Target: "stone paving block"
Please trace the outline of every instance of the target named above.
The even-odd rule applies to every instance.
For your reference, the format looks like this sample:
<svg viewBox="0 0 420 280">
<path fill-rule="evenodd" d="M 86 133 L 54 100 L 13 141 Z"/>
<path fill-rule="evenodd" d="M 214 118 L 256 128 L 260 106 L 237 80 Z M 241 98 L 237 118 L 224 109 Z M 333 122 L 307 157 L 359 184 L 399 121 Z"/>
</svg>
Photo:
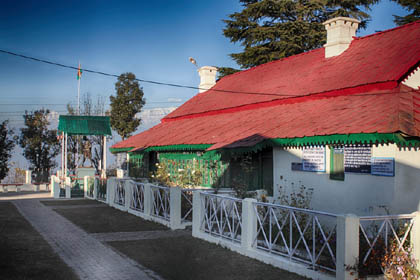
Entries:
<svg viewBox="0 0 420 280">
<path fill-rule="evenodd" d="M 43 205 L 37 200 L 16 200 L 14 203 L 20 212 L 45 239 L 66 263 L 72 268 L 81 279 L 97 280 L 104 279 L 158 279 L 161 278 L 153 272 L 141 266 L 128 258 L 123 256 L 93 237 L 88 234 L 49 208 Z"/>
</svg>

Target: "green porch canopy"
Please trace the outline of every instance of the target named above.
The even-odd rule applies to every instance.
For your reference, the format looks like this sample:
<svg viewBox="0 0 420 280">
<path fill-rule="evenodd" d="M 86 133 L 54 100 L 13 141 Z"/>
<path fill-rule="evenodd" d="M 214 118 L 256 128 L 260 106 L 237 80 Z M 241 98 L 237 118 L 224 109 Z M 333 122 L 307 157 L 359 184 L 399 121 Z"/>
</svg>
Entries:
<svg viewBox="0 0 420 280">
<path fill-rule="evenodd" d="M 69 135 L 111 135 L 110 118 L 109 116 L 86 116 L 64 115 L 59 115 L 59 121 L 58 130 L 65 133 Z"/>
</svg>

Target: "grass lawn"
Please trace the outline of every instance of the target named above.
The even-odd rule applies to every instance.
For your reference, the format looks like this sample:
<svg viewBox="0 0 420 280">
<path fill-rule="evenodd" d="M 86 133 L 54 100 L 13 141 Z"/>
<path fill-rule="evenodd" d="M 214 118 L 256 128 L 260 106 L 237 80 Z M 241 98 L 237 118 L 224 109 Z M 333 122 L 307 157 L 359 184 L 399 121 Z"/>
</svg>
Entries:
<svg viewBox="0 0 420 280">
<path fill-rule="evenodd" d="M 167 230 L 169 229 L 162 225 L 149 221 L 144 220 L 131 214 L 109 207 L 86 207 L 88 208 L 54 209 L 55 211 L 73 223 L 89 233 L 123 232 L 144 231 Z"/>
<path fill-rule="evenodd" d="M 164 278 L 168 280 L 187 280 L 191 279 L 210 280 L 214 279 L 223 280 L 243 280 L 260 279 L 269 280 L 280 279 L 284 280 L 295 279 L 307 279 L 295 274 L 278 269 L 272 266 L 246 257 L 216 245 L 190 236 L 185 237 L 165 238 L 149 240 L 125 241 L 108 242 L 108 244 L 144 266 L 158 273 Z"/>
<path fill-rule="evenodd" d="M 73 270 L 66 265 L 43 238 L 18 211 L 12 203 L 8 202 L 0 202 L 0 279 L 61 279 L 78 279 Z"/>
<path fill-rule="evenodd" d="M 67 200 L 44 200 L 40 202 L 46 206 L 69 206 L 88 205 L 105 205 L 102 203 L 94 200 L 84 199 L 71 199 Z"/>
</svg>

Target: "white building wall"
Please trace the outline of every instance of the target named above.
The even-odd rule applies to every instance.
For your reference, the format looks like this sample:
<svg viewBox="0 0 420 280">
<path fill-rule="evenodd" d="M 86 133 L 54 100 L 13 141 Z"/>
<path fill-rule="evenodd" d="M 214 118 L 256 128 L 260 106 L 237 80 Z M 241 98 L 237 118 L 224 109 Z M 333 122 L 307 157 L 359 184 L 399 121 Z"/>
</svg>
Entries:
<svg viewBox="0 0 420 280">
<path fill-rule="evenodd" d="M 395 144 L 372 146 L 372 157 L 390 157 L 395 158 L 395 177 L 377 176 L 367 174 L 345 173 L 345 181 L 339 181 L 329 179 L 330 161 L 330 149 L 326 147 L 326 172 L 291 171 L 291 162 L 302 162 L 302 148 L 273 148 L 274 200 L 279 196 L 279 186 L 287 187 L 286 193 L 290 190 L 292 181 L 295 185 L 303 184 L 305 187 L 314 189 L 311 205 L 313 209 L 337 213 L 353 213 L 357 215 L 364 215 L 385 214 L 388 209 L 393 213 L 410 213 L 418 209 L 420 196 L 420 151 L 413 148 L 409 149 L 399 149 Z"/>
</svg>

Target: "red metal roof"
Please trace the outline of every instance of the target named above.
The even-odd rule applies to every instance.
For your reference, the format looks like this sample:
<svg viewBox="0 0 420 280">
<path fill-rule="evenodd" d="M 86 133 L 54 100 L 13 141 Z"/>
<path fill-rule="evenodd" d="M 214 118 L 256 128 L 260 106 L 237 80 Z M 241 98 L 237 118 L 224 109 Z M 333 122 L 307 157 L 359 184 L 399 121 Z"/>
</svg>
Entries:
<svg viewBox="0 0 420 280">
<path fill-rule="evenodd" d="M 414 65 L 418 65 L 420 58 L 420 21 L 364 37 L 354 39 L 348 49 L 342 55 L 325 59 L 324 48 L 322 48 L 268 63 L 222 78 L 212 89 L 198 94 L 169 115 L 165 119 L 235 107 L 294 96 L 300 96 L 351 88 L 385 82 L 397 82 L 411 70 Z M 219 92 L 214 90 L 229 90 L 237 92 L 264 93 L 264 95 L 258 94 L 244 94 L 228 92 Z"/>
<path fill-rule="evenodd" d="M 168 122 L 164 122 L 146 131 L 131 137 L 124 141 L 117 143 L 113 148 L 133 147 L 137 149 L 152 146 L 187 144 L 216 144 L 211 148 L 252 146 L 267 138 L 289 138 L 320 135 L 360 133 L 381 133 L 402 132 L 409 135 L 420 136 L 420 91 L 401 92 L 398 87 L 393 90 L 379 91 L 374 91 L 370 93 L 331 97 L 312 97 L 312 99 L 294 103 L 286 103 L 273 106 L 235 112 L 189 118 Z"/>
<path fill-rule="evenodd" d="M 321 135 L 361 133 L 386 133 L 401 132 L 413 136 L 420 136 L 420 91 L 415 91 L 399 83 L 420 63 L 420 21 L 411 24 L 354 40 L 348 49 L 339 56 L 324 59 L 324 48 L 261 65 L 223 78 L 211 89 L 195 96 L 165 118 L 155 127 L 115 144 L 112 148 L 136 147 L 136 149 L 157 146 L 185 144 L 214 144 L 211 148 L 252 146 L 266 138 L 290 138 Z M 213 89 L 260 93 L 265 94 L 249 94 L 226 92 L 218 92 Z"/>
</svg>

